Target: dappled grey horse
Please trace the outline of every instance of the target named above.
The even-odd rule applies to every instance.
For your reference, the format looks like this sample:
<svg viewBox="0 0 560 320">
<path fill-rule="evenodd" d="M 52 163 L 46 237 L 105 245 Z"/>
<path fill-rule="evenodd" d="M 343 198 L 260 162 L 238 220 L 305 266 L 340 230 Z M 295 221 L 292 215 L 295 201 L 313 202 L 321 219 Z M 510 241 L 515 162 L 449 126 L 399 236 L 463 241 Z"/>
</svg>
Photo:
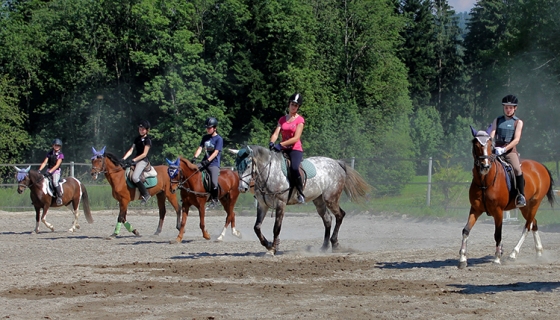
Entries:
<svg viewBox="0 0 560 320">
<path fill-rule="evenodd" d="M 236 154 L 236 167 L 238 171 L 240 181 L 239 186 L 241 193 L 249 190 L 251 181 L 254 181 L 254 189 L 257 202 L 257 217 L 254 230 L 262 245 L 266 247 L 269 254 L 273 255 L 277 252 L 279 243 L 279 236 L 286 205 L 297 204 L 297 192 L 293 192 L 292 197 L 288 200 L 289 184 L 288 180 L 283 172 L 284 160 L 281 153 L 273 152 L 259 146 L 247 146 L 241 150 L 229 150 Z M 361 177 L 358 172 L 345 164 L 345 162 L 324 157 L 312 157 L 305 159 L 310 162 L 316 174 L 313 178 L 308 178 L 304 188 L 305 202 L 313 201 L 325 227 L 324 240 L 321 250 L 327 250 L 329 246 L 329 238 L 334 252 L 338 247 L 338 232 L 346 212 L 338 205 L 343 189 L 353 201 L 359 201 L 365 199 L 371 187 Z M 267 212 L 271 208 L 275 208 L 275 222 L 273 230 L 274 238 L 272 243 L 265 238 L 261 231 L 261 225 Z M 336 223 L 331 237 L 331 217 L 328 210 L 335 216 Z"/>
</svg>

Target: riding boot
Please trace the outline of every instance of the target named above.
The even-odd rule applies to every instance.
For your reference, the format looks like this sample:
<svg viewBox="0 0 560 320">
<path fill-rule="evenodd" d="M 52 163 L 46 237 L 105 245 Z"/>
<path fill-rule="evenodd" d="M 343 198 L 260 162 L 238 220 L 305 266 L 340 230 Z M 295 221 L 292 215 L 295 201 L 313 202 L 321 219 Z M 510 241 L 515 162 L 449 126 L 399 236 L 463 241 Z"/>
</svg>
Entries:
<svg viewBox="0 0 560 320">
<path fill-rule="evenodd" d="M 143 183 L 140 181 L 139 181 L 135 183 L 141 195 L 142 199 L 141 203 L 144 204 L 148 203 L 147 202 L 151 197 Z"/>
<path fill-rule="evenodd" d="M 526 204 L 526 200 L 524 194 L 524 190 L 525 182 L 523 174 L 516 176 L 516 182 L 518 193 L 516 206 L 519 207 L 524 207 Z"/>
<path fill-rule="evenodd" d="M 210 195 L 210 202 L 208 206 L 209 209 L 215 208 L 218 204 L 218 199 L 219 189 L 217 188 L 215 188 L 211 190 Z"/>
<path fill-rule="evenodd" d="M 303 177 L 299 176 L 301 177 L 295 179 L 296 181 L 296 188 L 298 192 L 298 197 L 297 195 L 298 203 L 300 204 L 304 204 L 305 202 L 305 197 L 303 193 Z"/>
<path fill-rule="evenodd" d="M 62 187 L 60 184 L 55 188 L 56 190 L 57 195 L 56 204 L 59 205 L 63 205 L 62 194 Z"/>
</svg>

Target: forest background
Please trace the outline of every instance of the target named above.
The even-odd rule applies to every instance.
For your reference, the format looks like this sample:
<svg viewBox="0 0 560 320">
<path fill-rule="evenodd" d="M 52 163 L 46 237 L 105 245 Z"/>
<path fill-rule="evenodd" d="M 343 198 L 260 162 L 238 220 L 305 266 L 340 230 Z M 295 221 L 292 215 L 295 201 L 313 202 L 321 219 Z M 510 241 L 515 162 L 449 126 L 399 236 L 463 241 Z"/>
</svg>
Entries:
<svg viewBox="0 0 560 320">
<path fill-rule="evenodd" d="M 219 119 L 219 132 L 224 138 L 226 147 L 239 147 L 247 143 L 265 146 L 280 116 L 286 113 L 287 97 L 297 91 L 305 97 L 300 113 L 307 119 L 302 139 L 306 157 L 318 155 L 341 159 L 355 158 L 355 166 L 375 188 L 375 196 L 398 195 L 419 170 L 425 175 L 425 161 L 431 156 L 439 163 L 469 169 L 472 165 L 470 125 L 484 130 L 496 116 L 502 115 L 501 98 L 509 93 L 519 96 L 518 115 L 525 123 L 520 149 L 522 157 L 545 161 L 560 160 L 557 115 L 560 68 L 560 2 L 556 0 L 479 0 L 469 13 L 455 13 L 446 0 L 191 0 L 53 0 L 3 0 L 0 10 L 0 163 L 41 162 L 54 138 L 61 138 L 66 159 L 77 162 L 89 162 L 92 146 L 98 149 L 106 145 L 108 151 L 123 155 L 136 137 L 138 120 L 147 119 L 152 123 L 153 146 L 150 156 L 153 164 L 162 164 L 181 155 L 191 158 L 204 133 L 203 122 L 209 115 Z"/>
</svg>

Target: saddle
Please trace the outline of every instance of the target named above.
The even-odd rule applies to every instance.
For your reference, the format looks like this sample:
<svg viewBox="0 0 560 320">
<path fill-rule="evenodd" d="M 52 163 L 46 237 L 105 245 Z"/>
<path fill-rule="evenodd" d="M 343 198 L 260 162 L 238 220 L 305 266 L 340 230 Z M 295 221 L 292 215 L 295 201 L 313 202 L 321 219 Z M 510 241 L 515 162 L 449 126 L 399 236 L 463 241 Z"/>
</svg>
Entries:
<svg viewBox="0 0 560 320">
<path fill-rule="evenodd" d="M 316 171 L 315 167 L 311 162 L 306 159 L 304 159 L 301 163 L 299 167 L 300 176 L 302 177 L 302 187 L 304 190 L 308 179 L 312 178 L 316 175 Z M 282 171 L 284 175 L 288 178 L 288 181 L 292 181 L 291 176 L 290 170 L 286 169 L 291 166 L 291 161 L 288 155 L 284 153 L 282 153 L 284 160 L 282 163 Z"/>
<path fill-rule="evenodd" d="M 205 191 L 209 193 L 211 192 L 211 176 L 209 172 L 207 170 L 203 169 L 204 170 L 200 170 L 202 174 L 202 180 Z M 221 194 L 221 187 L 219 184 L 219 178 L 220 172 L 218 175 L 218 194 Z"/>
<path fill-rule="evenodd" d="M 517 188 L 516 184 L 515 173 L 511 164 L 506 161 L 501 157 L 497 157 L 497 159 L 505 173 L 506 184 L 509 192 L 509 202 L 514 201 L 517 195 Z"/>
<path fill-rule="evenodd" d="M 153 166 L 149 163 L 145 168 L 140 176 L 140 180 L 147 188 L 151 188 L 157 184 L 157 172 Z M 128 185 L 132 188 L 137 188 L 132 182 L 132 176 L 134 171 L 135 165 L 130 167 L 126 168 L 125 173 L 126 181 Z"/>
<path fill-rule="evenodd" d="M 47 189 L 42 191 L 54 198 L 56 195 L 55 188 L 51 178 L 47 178 L 48 182 L 46 188 Z M 63 185 L 66 181 L 66 179 L 60 178 L 59 183 L 59 184 L 61 187 L 61 198 L 64 193 L 64 189 Z"/>
</svg>

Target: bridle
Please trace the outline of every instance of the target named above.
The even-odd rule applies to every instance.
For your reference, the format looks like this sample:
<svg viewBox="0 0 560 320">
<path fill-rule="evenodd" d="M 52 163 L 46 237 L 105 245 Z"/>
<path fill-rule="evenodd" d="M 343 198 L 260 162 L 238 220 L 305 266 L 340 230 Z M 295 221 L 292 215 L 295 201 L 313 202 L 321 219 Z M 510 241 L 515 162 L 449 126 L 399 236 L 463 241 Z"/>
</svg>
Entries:
<svg viewBox="0 0 560 320">
<path fill-rule="evenodd" d="M 92 158 L 92 160 L 99 159 L 101 159 L 101 163 L 102 163 L 101 167 L 94 166 L 92 162 L 92 171 L 96 170 L 94 171 L 96 172 L 92 172 L 92 176 L 94 173 L 96 176 L 102 174 L 109 174 L 123 170 L 122 166 L 116 166 L 116 168 L 110 171 L 106 169 L 105 160 L 105 156 L 103 155 L 97 155 Z"/>
<path fill-rule="evenodd" d="M 193 194 L 197 196 L 198 197 L 206 197 L 210 194 L 206 192 L 199 192 L 192 190 L 189 188 L 184 186 L 185 183 L 192 177 L 197 173 L 200 172 L 200 169 L 195 170 L 192 174 L 185 179 L 183 179 L 183 172 L 181 169 L 180 165 L 177 167 L 172 166 L 168 167 L 178 171 L 176 174 L 172 176 L 170 174 L 170 183 L 171 181 L 170 189 L 173 184 L 178 184 L 177 188 Z M 180 180 L 175 180 L 174 178 L 178 176 Z M 174 194 L 174 190 L 170 190 L 173 192 Z M 168 168 L 168 172 L 169 174 L 169 170 Z"/>
</svg>

